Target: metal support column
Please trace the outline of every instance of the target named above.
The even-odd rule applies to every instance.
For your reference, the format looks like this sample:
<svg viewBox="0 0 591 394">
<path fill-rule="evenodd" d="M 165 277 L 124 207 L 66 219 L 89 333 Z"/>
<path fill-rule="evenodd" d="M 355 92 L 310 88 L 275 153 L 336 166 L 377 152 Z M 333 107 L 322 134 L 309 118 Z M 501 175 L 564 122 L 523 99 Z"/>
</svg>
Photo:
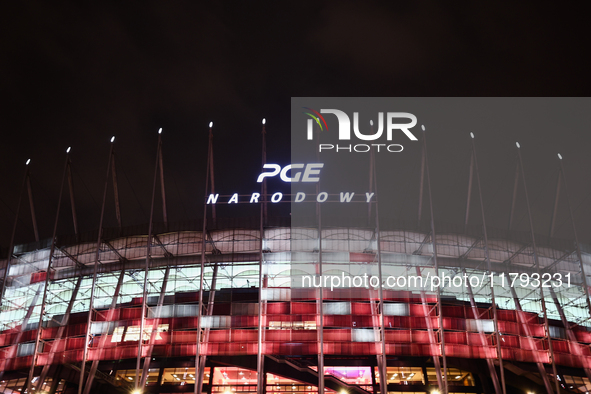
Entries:
<svg viewBox="0 0 591 394">
<path fill-rule="evenodd" d="M 213 145 L 213 132 L 212 130 L 213 126 L 213 122 L 210 122 L 209 127 L 208 150 L 208 166 L 209 166 L 208 170 L 209 182 L 211 187 L 210 192 L 211 194 L 215 194 L 214 168 Z M 217 221 L 216 212 L 216 205 L 212 204 L 211 208 L 212 216 L 212 221 L 214 228 L 216 225 L 216 219 Z"/>
<path fill-rule="evenodd" d="M 434 263 L 435 275 L 439 276 L 439 269 L 437 257 L 437 247 L 435 227 L 432 195 L 429 166 L 426 141 L 426 136 L 425 127 L 422 125 L 423 135 L 423 145 L 425 157 L 425 163 L 427 182 L 427 187 L 429 202 L 431 221 L 431 227 Z M 440 286 L 437 289 L 437 303 L 440 338 L 441 352 L 443 363 L 443 394 L 448 394 L 447 371 L 447 361 L 445 351 L 445 341 L 442 314 L 441 291 Z"/>
<path fill-rule="evenodd" d="M 474 152 L 472 151 L 471 153 L 469 171 L 468 189 L 467 198 L 465 217 L 464 226 L 464 231 L 467 232 L 470 210 L 471 200 L 472 184 L 473 180 L 474 164 Z"/>
<path fill-rule="evenodd" d="M 386 333 L 384 315 L 383 279 L 382 270 L 381 247 L 379 212 L 379 202 L 377 182 L 377 174 L 375 164 L 375 158 L 372 150 L 370 157 L 370 190 L 371 192 L 372 178 L 375 195 L 375 230 L 377 246 L 378 272 L 379 285 L 378 289 L 379 299 L 379 317 L 381 348 L 381 353 L 378 357 L 378 366 L 380 370 L 380 393 L 386 394 L 388 392 L 386 376 L 387 368 L 386 339 Z M 373 123 L 372 125 L 372 134 L 373 132 Z"/>
<path fill-rule="evenodd" d="M 514 181 L 514 185 L 512 197 L 512 201 L 511 205 L 510 216 L 508 226 L 508 232 L 510 233 L 512 229 L 516 201 L 517 195 L 518 186 L 519 178 L 519 162 L 517 162 L 516 165 L 515 176 Z"/>
<path fill-rule="evenodd" d="M 135 386 L 136 391 L 140 389 L 140 374 L 142 354 L 142 347 L 143 343 L 147 304 L 148 290 L 148 278 L 150 265 L 153 227 L 153 222 L 156 186 L 157 182 L 161 151 L 161 143 L 162 145 L 161 135 L 162 129 L 160 129 L 158 133 L 158 139 L 152 193 L 150 212 L 150 216 L 148 234 L 146 248 L 146 257 L 144 271 L 141 318 L 140 323 L 140 332 L 138 342 L 138 351 L 136 361 Z"/>
<path fill-rule="evenodd" d="M 29 173 L 29 169 L 30 159 L 26 163 L 26 167 L 20 192 L 14 219 L 10 242 L 7 261 L 3 276 L 2 283 L 2 288 L 0 292 L 0 305 L 2 305 L 4 298 L 6 283 L 14 249 L 14 242 L 20 210 L 22 199 L 26 185 L 26 181 Z"/>
<path fill-rule="evenodd" d="M 168 280 L 169 276 L 170 267 L 166 266 L 165 272 L 161 289 L 155 313 L 153 313 L 153 322 L 148 347 L 144 361 L 142 374 L 140 383 L 140 387 L 145 387 L 147 379 L 155 340 L 158 332 L 158 328 L 160 320 L 160 316 L 162 307 L 164 300 Z"/>
<path fill-rule="evenodd" d="M 570 325 L 565 316 L 564 311 L 553 288 L 551 287 L 549 288 L 550 294 L 559 313 L 561 320 L 566 332 L 569 342 L 571 353 L 577 357 L 581 363 L 588 379 L 591 381 L 591 370 L 585 367 L 585 361 L 581 349 L 583 345 L 579 346 L 577 338 L 572 330 Z"/>
<path fill-rule="evenodd" d="M 168 231 L 168 219 L 167 212 L 166 197 L 164 177 L 163 162 L 162 142 L 159 145 L 159 161 L 158 161 L 160 169 L 160 178 L 161 196 L 162 200 L 163 220 L 166 228 Z"/>
<path fill-rule="evenodd" d="M 490 258 L 487 227 L 486 222 L 486 217 L 484 213 L 484 205 L 477 156 L 474 139 L 474 134 L 470 132 L 471 140 L 471 144 L 473 156 L 473 163 L 476 173 L 477 187 L 479 198 L 483 232 L 485 251 L 485 255 L 487 266 L 487 270 L 489 274 L 492 272 L 492 268 Z M 500 333 L 498 322 L 498 314 L 494 288 L 494 281 L 491 281 L 491 300 L 496 343 L 498 361 L 500 372 L 502 393 L 506 394 L 506 387 L 504 366 L 503 363 Z"/>
<path fill-rule="evenodd" d="M 318 289 L 319 293 L 318 307 L 319 321 L 319 326 L 317 327 L 318 341 L 318 392 L 323 394 L 324 390 L 324 343 L 323 328 L 324 324 L 323 297 L 323 287 L 320 285 Z M 322 232 L 321 211 L 321 207 L 319 203 L 317 203 L 318 219 L 318 274 L 322 281 L 323 270 L 322 263 Z"/>
<path fill-rule="evenodd" d="M 493 360 L 490 356 L 489 352 L 485 352 L 485 355 L 490 377 L 492 378 L 493 384 L 496 393 L 504 393 L 506 388 L 501 389 Z M 478 311 L 474 297 L 473 291 L 469 281 L 466 281 L 466 285 L 470 299 L 470 303 L 474 318 L 477 322 L 481 320 Z M 481 342 L 483 348 L 488 349 L 488 342 L 484 333 L 482 325 L 477 324 L 477 328 Z M 463 270 L 465 276 L 467 271 Z"/>
<path fill-rule="evenodd" d="M 514 301 L 518 319 L 527 338 L 532 352 L 536 352 L 536 347 L 530 331 L 529 326 L 523 315 L 523 312 L 520 301 L 515 291 L 514 287 L 510 286 L 511 293 Z M 544 383 L 545 388 L 547 393 L 550 394 L 554 392 L 549 381 L 545 368 L 543 363 L 538 360 L 536 363 L 540 376 Z M 561 393 L 558 389 L 557 393 Z"/>
<path fill-rule="evenodd" d="M 561 185 L 561 178 L 562 174 L 560 170 L 559 171 L 557 181 L 555 198 L 554 202 L 553 211 L 550 227 L 549 233 L 549 237 L 553 237 L 554 236 L 554 232 L 558 207 Z"/>
<path fill-rule="evenodd" d="M 208 157 L 206 171 L 206 177 L 203 206 L 202 240 L 201 262 L 200 269 L 198 318 L 197 325 L 196 345 L 195 368 L 195 372 L 196 382 L 203 380 L 204 369 L 200 368 L 201 345 L 202 337 L 203 296 L 205 262 L 205 258 L 207 237 L 207 206 L 208 188 L 210 181 L 210 170 L 213 174 L 213 170 L 211 167 L 213 157 L 212 156 L 212 132 L 213 122 L 210 122 L 209 127 Z M 202 385 L 194 384 L 194 394 L 201 394 L 202 390 Z M 215 211 L 215 205 L 211 208 Z"/>
<path fill-rule="evenodd" d="M 532 243 L 533 256 L 538 275 L 541 279 L 541 273 L 537 253 L 536 242 L 534 233 L 533 220 L 531 213 L 531 211 L 524 170 L 522 160 L 521 152 L 519 143 L 516 143 L 518 152 L 519 166 L 521 170 L 521 175 L 523 179 L 523 184 L 527 207 Z M 550 336 L 549 324 L 548 319 L 544 295 L 543 286 L 539 286 L 540 294 L 540 298 L 542 309 L 547 340 L 548 340 L 548 344 L 554 378 L 555 382 L 556 392 L 559 393 L 560 391 L 557 371 L 556 368 L 552 343 Z"/>
<path fill-rule="evenodd" d="M 51 267 L 52 261 L 55 251 L 55 247 L 59 217 L 63 192 L 69 160 L 69 153 L 70 149 L 68 148 L 66 155 L 66 159 L 61 183 L 52 237 L 51 245 L 49 253 L 44 284 L 44 290 L 39 314 L 39 318 L 36 336 L 35 337 L 35 345 L 27 382 L 26 392 L 30 393 L 33 376 L 36 363 L 39 352 L 39 347 L 43 325 L 43 319 L 45 312 L 45 306 L 47 299 L 47 294 L 50 283 L 51 273 Z"/>
<path fill-rule="evenodd" d="M 16 357 L 18 347 L 25 329 L 27 327 L 29 320 L 32 315 L 38 300 L 41 293 L 42 283 L 39 283 L 35 294 L 30 305 L 29 306 L 21 324 L 21 326 L 14 341 L 14 345 L 10 346 L 4 356 L 5 359 L 10 359 Z M 0 380 L 3 376 L 5 371 L 1 369 L 0 374 Z"/>
<path fill-rule="evenodd" d="M 114 153 L 111 159 L 112 161 L 111 165 L 112 171 L 112 177 L 114 196 L 116 216 L 118 224 L 119 230 L 120 232 L 122 228 L 122 223 L 120 205 L 118 189 L 117 175 L 116 168 L 115 157 Z"/>
<path fill-rule="evenodd" d="M 215 301 L 215 290 L 217 283 L 218 263 L 215 263 L 213 270 L 212 282 L 211 283 L 208 300 L 207 316 L 213 315 L 213 309 Z M 206 363 L 206 356 L 204 355 L 199 357 L 199 370 L 205 371 Z M 210 327 L 206 327 L 203 331 L 203 342 L 208 344 L 209 338 Z M 196 384 L 198 384 L 202 387 L 203 384 L 204 374 L 196 375 Z"/>
<path fill-rule="evenodd" d="M 374 187 L 374 176 L 375 170 L 374 172 L 375 161 L 373 149 L 371 152 L 370 150 L 369 171 L 369 185 L 368 192 L 370 193 L 374 192 L 375 194 Z M 372 207 L 372 203 L 368 204 L 368 218 L 367 222 L 368 226 L 371 226 Z M 370 121 L 372 135 L 373 133 L 373 120 Z"/>
<path fill-rule="evenodd" d="M 268 213 L 267 208 L 267 191 L 266 178 L 263 178 L 262 189 L 261 194 L 263 209 L 263 226 L 267 224 Z M 262 122 L 262 169 L 266 163 L 266 119 L 263 119 Z"/>
<path fill-rule="evenodd" d="M 71 160 L 69 160 L 68 165 L 68 169 L 67 173 L 69 190 L 70 199 L 72 214 L 73 223 L 76 240 L 79 241 L 78 236 L 79 236 L 78 227 L 77 217 L 75 203 L 74 191 L 73 182 L 72 172 L 71 168 L 72 164 Z M 69 147 L 68 152 L 69 154 Z"/>
<path fill-rule="evenodd" d="M 31 214 L 32 222 L 35 237 L 37 244 L 40 241 L 35 211 L 34 206 L 33 195 L 30 180 L 30 176 L 27 176 L 26 180 L 27 184 L 27 188 L 29 200 Z"/>
<path fill-rule="evenodd" d="M 424 290 L 421 290 L 420 293 L 422 306 L 428 333 L 430 345 L 430 349 L 433 360 L 434 365 L 437 378 L 438 387 L 443 387 L 444 385 L 439 356 L 437 346 L 437 340 L 432 326 L 432 322 L 430 316 L 430 309 L 426 299 L 426 294 Z M 416 272 L 417 276 L 422 276 L 421 269 L 418 267 L 416 267 Z"/>
<path fill-rule="evenodd" d="M 264 331 L 266 327 L 265 310 L 266 302 L 263 296 L 264 288 L 264 255 L 263 251 L 264 247 L 264 231 L 267 214 L 266 189 L 266 181 L 264 178 L 261 187 L 261 194 L 263 198 L 260 210 L 260 221 L 259 234 L 260 238 L 259 257 L 259 280 L 258 303 L 258 319 L 257 348 L 257 394 L 264 394 L 266 380 L 264 375 L 264 356 L 263 351 Z M 265 120 L 263 120 L 262 133 L 262 157 L 263 167 L 266 162 L 266 141 Z"/>
<path fill-rule="evenodd" d="M 581 247 L 579 242 L 578 235 L 574 219 L 574 216 L 569 196 L 567 182 L 562 160 L 562 157 L 559 153 L 558 155 L 560 167 L 560 171 L 564 183 L 564 187 L 565 195 L 569 211 L 569 215 L 575 240 L 577 256 L 580 266 L 583 281 L 582 285 L 586 299 L 588 310 L 591 318 L 591 303 L 589 293 L 589 288 L 582 258 Z"/>
<path fill-rule="evenodd" d="M 67 326 L 72 309 L 79 291 L 80 286 L 82 282 L 83 277 L 81 275 L 76 282 L 76 284 L 66 310 L 63 316 L 53 342 L 54 345 L 49 353 L 48 358 L 48 363 L 44 365 L 39 379 L 37 383 L 36 389 L 37 391 L 41 390 L 42 385 L 52 365 L 53 358 L 56 350 L 57 344 L 61 341 Z"/>
<path fill-rule="evenodd" d="M 52 383 L 48 391 L 46 392 L 49 394 L 55 394 L 56 391 L 62 379 L 61 378 L 61 374 L 64 367 L 60 365 L 58 365 L 55 372 L 53 373 L 52 378 Z M 66 382 L 64 382 L 64 389 L 66 386 Z"/>
<path fill-rule="evenodd" d="M 425 163 L 425 150 L 423 145 L 421 160 L 420 181 L 419 195 L 418 208 L 418 223 L 419 227 L 422 217 L 423 194 L 424 192 L 424 185 Z"/>
<path fill-rule="evenodd" d="M 107 329 L 100 338 L 98 346 L 96 351 L 100 356 L 92 362 L 88 378 L 85 385 L 83 394 L 88 394 L 92 385 L 95 374 L 97 370 L 100 359 L 101 352 L 105 345 L 108 337 L 108 333 L 110 328 L 110 322 Z M 114 293 L 110 307 L 107 314 L 108 318 L 110 319 L 117 304 L 118 298 L 125 274 L 125 269 L 123 268 L 120 273 L 116 287 Z"/>
<path fill-rule="evenodd" d="M 318 289 L 317 312 L 319 316 L 319 324 L 317 327 L 318 361 L 318 393 L 323 394 L 325 389 L 324 368 L 324 319 L 323 296 L 323 288 L 321 284 Z M 318 218 L 318 259 L 317 274 L 322 282 L 323 271 L 322 258 L 322 212 L 320 203 L 316 202 L 316 214 Z M 320 188 L 320 181 L 316 183 L 316 194 L 318 195 Z M 319 161 L 319 151 L 316 152 L 317 161 Z M 319 139 L 319 130 L 316 134 L 317 142 Z"/>
<path fill-rule="evenodd" d="M 100 248 L 102 243 L 103 225 L 104 214 L 107 194 L 109 175 L 114 149 L 114 143 L 115 137 L 111 137 L 111 142 L 104 189 L 102 202 L 101 213 L 99 222 L 98 235 L 96 246 L 96 251 L 94 263 L 93 276 L 91 291 L 89 302 L 89 306 L 86 331 L 84 345 L 83 356 L 81 366 L 79 383 L 78 388 L 78 394 L 81 394 L 84 386 L 85 368 L 86 365 L 92 319 L 95 290 L 100 254 Z"/>
</svg>

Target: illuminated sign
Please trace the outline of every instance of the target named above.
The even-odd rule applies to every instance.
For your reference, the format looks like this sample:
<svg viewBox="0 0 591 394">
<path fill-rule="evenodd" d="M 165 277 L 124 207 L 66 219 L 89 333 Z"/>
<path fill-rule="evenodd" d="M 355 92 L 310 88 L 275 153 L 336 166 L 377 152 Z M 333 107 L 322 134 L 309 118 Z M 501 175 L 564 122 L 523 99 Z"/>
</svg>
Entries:
<svg viewBox="0 0 591 394">
<path fill-rule="evenodd" d="M 349 203 L 353 201 L 370 203 L 375 194 L 373 193 L 358 194 L 358 198 L 354 200 L 356 193 L 354 192 L 340 192 L 334 196 L 338 196 L 338 202 L 343 203 Z M 247 202 L 251 204 L 259 202 L 261 196 L 260 193 L 254 193 L 247 195 L 240 195 L 237 193 L 233 193 L 225 203 L 230 204 L 246 203 Z M 311 200 L 307 194 L 303 192 L 297 192 L 289 197 L 293 197 L 292 202 L 299 203 L 306 201 L 315 201 L 321 203 L 325 202 L 329 200 L 329 193 L 325 192 L 320 192 Z M 284 198 L 284 194 L 280 192 L 277 192 L 273 194 L 272 193 L 270 201 L 273 203 L 280 203 Z M 207 199 L 207 204 L 217 204 L 220 196 L 220 194 L 210 194 Z"/>
<path fill-rule="evenodd" d="M 315 175 L 320 175 L 320 169 L 322 169 L 324 165 L 323 163 L 310 163 L 308 164 L 292 164 L 285 166 L 282 170 L 280 165 L 276 164 L 265 164 L 262 169 L 271 169 L 271 171 L 261 173 L 257 179 L 257 183 L 262 183 L 265 177 L 276 177 L 279 173 L 281 181 L 288 182 L 293 182 L 295 183 L 300 182 L 300 177 L 302 182 L 318 182 L 319 178 Z M 293 169 L 304 169 L 302 178 L 302 171 L 298 171 L 294 173 Z M 293 177 L 288 177 L 287 173 L 291 171 L 293 173 Z"/>
<path fill-rule="evenodd" d="M 324 163 L 312 163 L 304 164 L 301 163 L 297 164 L 291 164 L 284 167 L 278 164 L 265 164 L 263 168 L 271 171 L 261 172 L 257 178 L 257 182 L 261 183 L 267 178 L 272 178 L 278 176 L 283 182 L 292 183 L 305 182 L 310 183 L 319 182 L 320 170 L 324 167 Z M 337 201 L 341 203 L 360 202 L 370 203 L 375 193 L 359 193 L 355 199 L 356 192 L 351 191 L 330 194 L 326 192 L 319 192 L 316 196 L 311 198 L 305 192 L 295 192 L 295 194 L 288 195 L 289 201 L 297 203 L 314 201 L 321 203 L 329 201 L 329 196 L 335 196 L 331 201 Z M 220 194 L 211 194 L 207 197 L 206 204 L 211 205 L 220 203 L 233 204 L 243 203 L 256 204 L 262 202 L 261 193 L 256 192 L 242 195 L 235 193 L 224 197 L 220 201 Z M 270 195 L 270 203 L 278 203 L 284 200 L 285 195 L 281 192 L 276 192 Z M 290 172 L 292 176 L 287 176 Z"/>
</svg>

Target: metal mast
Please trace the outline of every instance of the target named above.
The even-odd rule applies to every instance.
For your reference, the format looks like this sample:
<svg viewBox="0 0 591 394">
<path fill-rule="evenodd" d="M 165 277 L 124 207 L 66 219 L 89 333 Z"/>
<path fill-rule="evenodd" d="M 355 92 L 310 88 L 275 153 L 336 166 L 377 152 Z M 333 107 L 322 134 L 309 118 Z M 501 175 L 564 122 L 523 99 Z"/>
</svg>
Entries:
<svg viewBox="0 0 591 394">
<path fill-rule="evenodd" d="M 25 165 L 25 172 L 18 201 L 14 220 L 13 225 L 8 253 L 7 263 L 5 269 L 2 282 L 2 289 L 0 293 L 0 306 L 4 300 L 5 289 L 6 287 L 6 282 L 14 250 L 14 242 L 20 210 L 22 199 L 29 175 L 29 165 L 32 160 L 28 159 Z"/>
<path fill-rule="evenodd" d="M 433 205 L 428 156 L 427 151 L 425 126 L 422 126 L 423 134 L 424 157 L 427 181 L 427 187 L 431 220 L 431 227 L 434 263 L 435 275 L 439 276 L 439 268 L 437 256 L 437 246 L 435 229 Z M 441 353 L 443 361 L 443 394 L 448 394 L 447 369 L 447 360 L 445 350 L 445 342 L 443 322 L 442 312 L 441 293 L 440 287 L 437 287 L 437 297 L 438 317 L 440 337 Z M 433 355 L 434 358 L 439 356 Z"/>
<path fill-rule="evenodd" d="M 140 332 L 138 342 L 138 352 L 136 362 L 135 385 L 136 390 L 140 390 L 140 374 L 142 354 L 142 348 L 143 342 L 147 303 L 148 289 L 148 279 L 151 256 L 151 251 L 153 231 L 153 220 L 155 199 L 156 187 L 159 170 L 160 168 L 160 177 L 162 190 L 163 202 L 165 205 L 164 191 L 164 183 L 162 165 L 162 128 L 160 128 L 158 132 L 157 152 L 156 157 L 152 193 L 149 224 L 148 229 L 148 235 L 146 249 L 146 256 L 144 274 L 143 286 L 142 305 L 140 325 Z M 166 225 L 166 208 L 164 204 L 163 208 L 163 214 L 165 223 Z"/>
<path fill-rule="evenodd" d="M 472 156 L 471 164 L 473 164 L 476 175 L 477 187 L 480 203 L 485 249 L 485 256 L 487 265 L 487 269 L 490 275 L 492 270 L 489 251 L 488 238 L 485 213 L 484 212 L 483 198 L 476 150 L 475 147 L 474 134 L 470 133 L 471 138 Z M 491 281 L 491 299 L 493 315 L 497 353 L 501 379 L 501 386 L 503 394 L 506 394 L 506 389 L 505 378 L 502 354 L 500 333 L 498 325 L 498 315 L 494 289 L 494 281 Z M 472 182 L 472 168 L 470 174 L 470 186 Z M 495 373 L 496 378 L 496 372 L 493 367 L 490 374 Z"/>
<path fill-rule="evenodd" d="M 533 255 L 535 263 L 535 267 L 539 278 L 541 275 L 539 261 L 537 253 L 536 242 L 534 233 L 533 220 L 531 213 L 530 203 L 522 160 L 520 145 L 517 141 L 516 145 L 518 153 L 518 161 L 521 175 L 523 180 L 523 184 L 526 201 L 530 230 L 531 234 Z M 556 392 L 560 393 L 559 381 L 555 363 L 552 342 L 550 334 L 549 325 L 543 287 L 539 286 L 540 294 L 540 298 L 542 309 L 547 340 L 548 340 L 548 346 L 555 383 Z"/>
<path fill-rule="evenodd" d="M 202 332 L 203 300 L 204 292 L 203 290 L 204 282 L 205 259 L 207 236 L 207 207 L 208 187 L 210 183 L 210 175 L 211 177 L 211 191 L 213 194 L 213 155 L 212 134 L 213 122 L 209 122 L 209 133 L 208 152 L 204 198 L 203 205 L 204 203 L 202 230 L 202 243 L 200 276 L 198 316 L 197 327 L 196 349 L 195 366 L 195 374 L 196 382 L 194 390 L 194 394 L 201 394 L 203 385 L 198 383 L 203 381 L 204 368 L 200 368 Z M 212 216 L 215 216 L 215 204 L 212 204 Z M 215 218 L 214 223 L 215 226 Z"/>
<path fill-rule="evenodd" d="M 266 196 L 267 192 L 266 185 L 266 180 L 264 177 L 261 187 L 261 197 L 263 198 L 260 211 L 260 230 L 259 268 L 258 316 L 257 351 L 257 394 L 263 394 L 265 390 L 266 378 L 265 380 L 263 345 L 264 338 L 263 334 L 267 324 L 263 325 L 263 319 L 266 314 L 266 303 L 263 296 L 265 276 L 263 272 L 264 264 L 264 231 L 267 218 L 267 207 Z M 265 129 L 266 119 L 262 119 L 262 166 L 266 165 L 266 131 Z"/>
<path fill-rule="evenodd" d="M 93 276 L 91 291 L 89 302 L 89 308 L 87 320 L 87 327 L 85 337 L 83 355 L 81 366 L 79 383 L 78 388 L 78 394 L 82 394 L 84 386 L 85 368 L 87 359 L 90 337 L 90 333 L 92 322 L 93 307 L 95 292 L 96 279 L 97 279 L 100 254 L 100 248 L 102 243 L 103 227 L 103 223 L 106 200 L 108 187 L 109 173 L 111 170 L 111 165 L 113 161 L 115 136 L 113 136 L 110 141 L 111 141 L 104 189 L 99 224 L 94 263 Z"/>
<path fill-rule="evenodd" d="M 41 305 L 36 337 L 35 338 L 35 345 L 26 387 L 26 392 L 30 393 L 31 389 L 35 366 L 39 352 L 39 345 L 41 338 L 41 333 L 43 329 L 43 317 L 45 313 L 45 306 L 47 298 L 47 293 L 50 282 L 51 272 L 51 265 L 55 249 L 56 238 L 63 191 L 67 171 L 69 162 L 69 156 L 70 148 L 68 148 L 66 154 L 66 160 L 63 173 L 58 200 L 57 208 L 53 231 L 52 235 L 51 244 L 46 271 L 43 295 Z"/>
</svg>

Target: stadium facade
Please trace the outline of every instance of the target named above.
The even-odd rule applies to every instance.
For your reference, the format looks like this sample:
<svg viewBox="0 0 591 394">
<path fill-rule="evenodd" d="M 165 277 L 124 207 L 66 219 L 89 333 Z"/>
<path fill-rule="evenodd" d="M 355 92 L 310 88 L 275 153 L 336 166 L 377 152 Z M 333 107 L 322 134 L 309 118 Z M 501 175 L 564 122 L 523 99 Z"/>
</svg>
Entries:
<svg viewBox="0 0 591 394">
<path fill-rule="evenodd" d="M 100 391 L 166 393 L 317 393 L 323 391 L 345 393 L 499 393 L 588 392 L 591 388 L 591 331 L 587 272 L 591 272 L 591 252 L 579 242 L 490 229 L 447 226 L 432 222 L 354 226 L 321 226 L 320 216 L 309 226 L 293 225 L 288 218 L 268 218 L 263 197 L 259 217 L 254 221 L 217 219 L 210 205 L 204 204 L 205 220 L 191 224 L 151 223 L 145 228 L 104 230 L 101 225 L 96 233 L 52 238 L 53 242 L 11 246 L 9 258 L 2 262 L 2 308 L 0 312 L 0 389 L 5 393 L 87 393 Z M 161 141 L 159 137 L 153 194 L 156 190 L 158 174 L 162 180 Z M 354 282 L 366 275 L 376 278 L 383 286 Z M 212 190 L 213 160 L 209 159 L 206 184 Z M 107 174 L 114 174 L 112 144 Z M 434 276 L 449 284 L 432 286 Z M 318 279 L 328 278 L 328 286 L 318 286 Z M 64 179 L 69 178 L 69 159 L 64 169 Z M 538 276 L 539 286 L 529 283 Z M 264 182 L 261 195 L 267 195 Z M 512 280 L 522 285 L 507 285 Z"/>
</svg>

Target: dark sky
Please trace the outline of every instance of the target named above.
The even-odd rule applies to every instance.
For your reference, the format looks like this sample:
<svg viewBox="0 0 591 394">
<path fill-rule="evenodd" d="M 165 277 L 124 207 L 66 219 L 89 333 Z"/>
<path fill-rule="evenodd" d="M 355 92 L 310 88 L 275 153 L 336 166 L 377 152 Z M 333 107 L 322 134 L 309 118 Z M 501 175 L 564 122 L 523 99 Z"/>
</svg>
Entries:
<svg viewBox="0 0 591 394">
<path fill-rule="evenodd" d="M 2 149 L 0 153 L 0 247 L 7 248 L 26 160 L 31 157 L 32 186 L 42 239 L 51 235 L 66 148 L 71 145 L 77 201 L 82 231 L 97 228 L 110 138 L 115 134 L 117 159 L 124 225 L 147 223 L 158 127 L 164 129 L 164 163 L 171 222 L 201 217 L 208 122 L 215 121 L 216 187 L 228 192 L 250 188 L 260 164 L 260 122 L 264 116 L 268 121 L 269 161 L 289 163 L 290 97 L 316 96 L 588 96 L 591 89 L 588 74 L 588 20 L 584 9 L 563 8 L 557 3 L 522 2 L 485 5 L 481 2 L 406 1 L 386 3 L 337 1 L 327 2 L 296 2 L 289 6 L 281 2 L 96 2 L 58 3 L 25 1 L 0 4 L 0 72 Z M 34 240 L 25 204 L 17 235 L 18 243 Z M 589 178 L 573 197 L 581 213 L 588 212 Z M 580 130 L 576 144 L 589 146 L 589 130 Z M 72 232 L 66 205 L 60 232 Z M 107 208 L 106 226 L 116 225 L 111 205 Z"/>
</svg>

